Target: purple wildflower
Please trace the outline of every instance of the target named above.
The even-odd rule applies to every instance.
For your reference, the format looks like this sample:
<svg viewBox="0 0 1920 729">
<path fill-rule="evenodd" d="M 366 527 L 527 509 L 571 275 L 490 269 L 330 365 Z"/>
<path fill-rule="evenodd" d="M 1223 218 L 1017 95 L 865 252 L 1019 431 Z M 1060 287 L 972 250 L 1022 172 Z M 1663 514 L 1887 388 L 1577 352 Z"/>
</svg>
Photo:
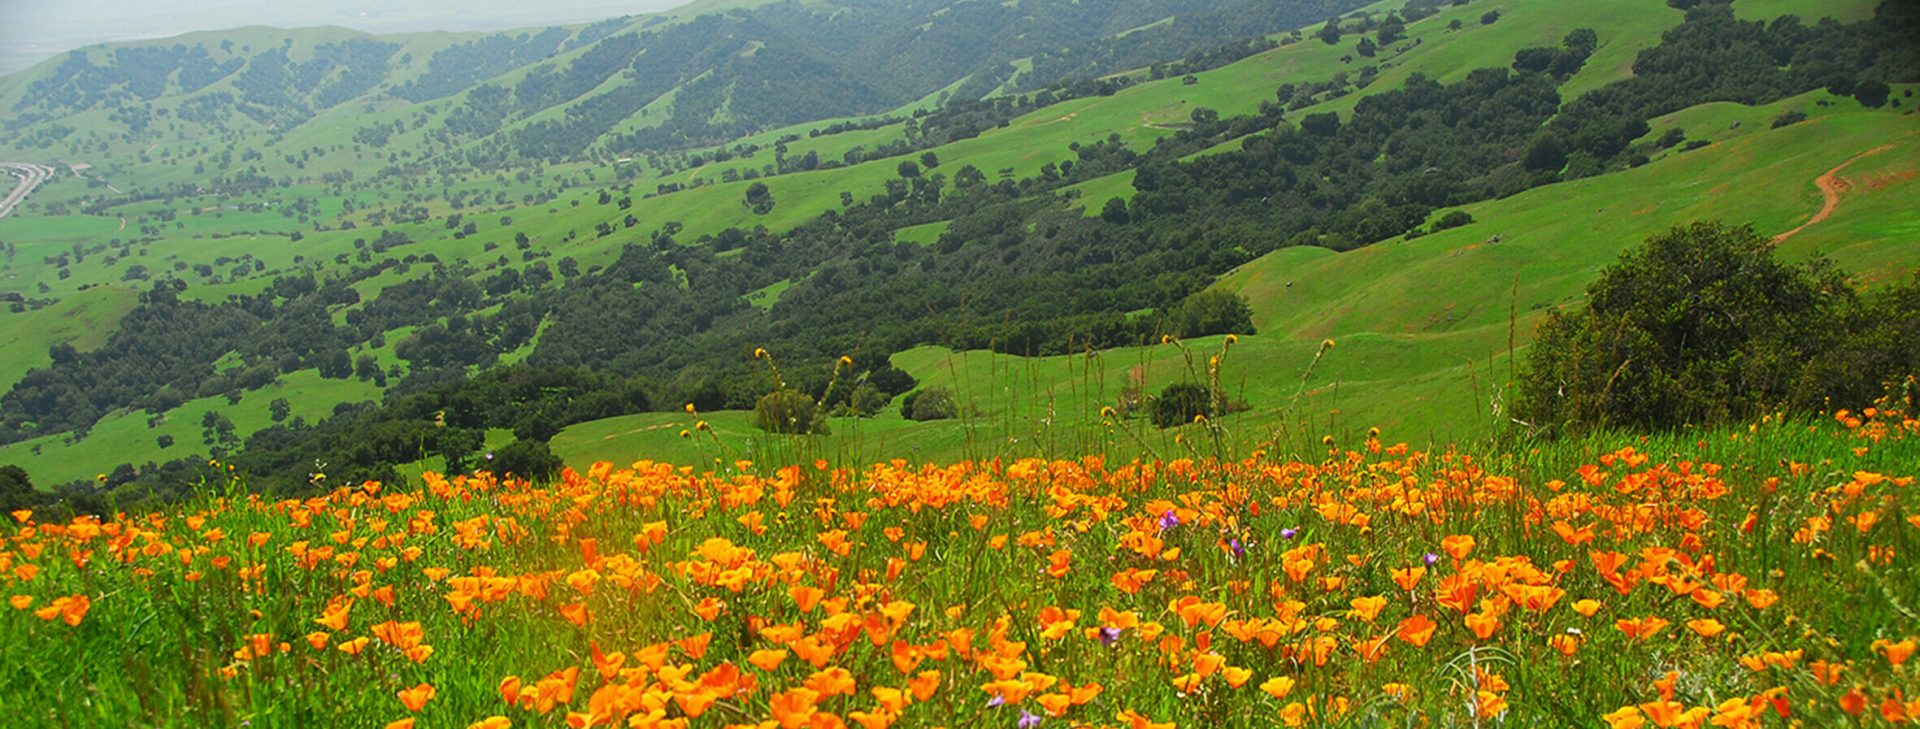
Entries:
<svg viewBox="0 0 1920 729">
<path fill-rule="evenodd" d="M 1297 534 L 1297 529 L 1290 527 L 1281 529 L 1280 535 L 1283 539 L 1292 540 Z"/>
<path fill-rule="evenodd" d="M 1424 564 L 1429 567 L 1433 566 L 1439 559 L 1437 554 L 1428 551 L 1423 558 Z"/>
<path fill-rule="evenodd" d="M 1163 514 L 1159 521 L 1159 525 L 1162 530 L 1170 529 L 1181 524 L 1180 520 L 1174 511 L 1170 509 Z"/>
<path fill-rule="evenodd" d="M 1042 718 L 1023 709 L 1017 725 L 1019 729 L 1033 729 L 1041 723 Z"/>
<path fill-rule="evenodd" d="M 1237 559 L 1244 559 L 1246 554 L 1245 546 L 1237 538 L 1230 540 L 1229 547 Z"/>
<path fill-rule="evenodd" d="M 997 708 L 1005 703 L 1004 697 L 998 694 L 996 694 L 990 698 L 986 705 L 989 708 Z"/>
<path fill-rule="evenodd" d="M 1099 639 L 1104 647 L 1112 647 L 1118 640 L 1122 631 L 1120 628 L 1108 627 L 1101 627 L 1099 634 Z"/>
</svg>

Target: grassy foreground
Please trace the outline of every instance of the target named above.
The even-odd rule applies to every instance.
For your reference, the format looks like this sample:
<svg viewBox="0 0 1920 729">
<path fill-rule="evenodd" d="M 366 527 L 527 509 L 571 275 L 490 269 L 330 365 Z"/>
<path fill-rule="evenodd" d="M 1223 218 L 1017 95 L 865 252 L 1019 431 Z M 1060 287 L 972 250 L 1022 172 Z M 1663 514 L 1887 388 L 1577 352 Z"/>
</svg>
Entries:
<svg viewBox="0 0 1920 729">
<path fill-rule="evenodd" d="M 1916 714 L 1920 583 L 1911 554 L 1920 546 L 1914 479 L 1920 468 L 1920 419 L 1871 411 L 1649 438 L 1608 437 L 1486 452 L 1412 450 L 1372 436 L 1241 458 L 1109 463 L 1100 457 L 927 465 L 739 464 L 718 473 L 643 461 L 619 470 L 604 462 L 544 487 L 481 476 L 433 477 L 411 492 L 358 483 L 304 500 L 261 500 L 212 464 L 202 499 L 175 512 L 64 520 L 15 511 L 0 530 L 0 703 L 13 725 L 490 726 L 1285 726 L 1399 725 L 1830 726 L 1903 721 Z"/>
</svg>

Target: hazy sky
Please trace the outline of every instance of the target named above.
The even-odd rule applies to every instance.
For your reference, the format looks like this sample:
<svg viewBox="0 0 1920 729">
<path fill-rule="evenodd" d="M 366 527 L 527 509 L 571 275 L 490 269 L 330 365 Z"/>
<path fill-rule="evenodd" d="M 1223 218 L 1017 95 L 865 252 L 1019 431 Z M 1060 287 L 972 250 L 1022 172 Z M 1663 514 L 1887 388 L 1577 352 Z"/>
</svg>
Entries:
<svg viewBox="0 0 1920 729">
<path fill-rule="evenodd" d="M 255 25 L 290 27 L 337 25 L 373 32 L 387 33 L 435 30 L 491 30 L 579 22 L 622 15 L 651 12 L 686 4 L 685 0 L 449 0 L 107 0 L 0 0 L 0 73 L 12 73 L 60 52 L 92 43 L 172 36 L 187 32 Z"/>
</svg>

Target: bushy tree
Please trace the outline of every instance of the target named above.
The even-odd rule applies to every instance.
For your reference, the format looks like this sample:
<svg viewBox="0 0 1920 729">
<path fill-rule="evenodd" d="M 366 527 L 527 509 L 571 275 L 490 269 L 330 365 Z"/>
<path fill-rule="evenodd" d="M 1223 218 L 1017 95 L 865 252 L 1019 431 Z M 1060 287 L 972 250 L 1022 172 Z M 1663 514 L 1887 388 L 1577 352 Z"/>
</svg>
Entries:
<svg viewBox="0 0 1920 729">
<path fill-rule="evenodd" d="M 1154 400 L 1151 407 L 1151 419 L 1155 426 L 1163 429 L 1191 423 L 1199 416 L 1211 417 L 1218 413 L 1225 398 L 1219 393 L 1197 382 L 1179 382 L 1165 387 Z"/>
<path fill-rule="evenodd" d="M 775 204 L 774 199 L 769 187 L 763 182 L 755 182 L 747 188 L 744 198 L 744 204 L 755 214 L 764 215 L 772 211 Z"/>
<path fill-rule="evenodd" d="M 1443 215 L 1433 223 L 1432 229 L 1436 232 L 1464 226 L 1474 222 L 1472 215 L 1462 210 L 1454 210 Z"/>
<path fill-rule="evenodd" d="M 1857 83 L 1852 90 L 1852 94 L 1856 100 L 1864 106 L 1870 108 L 1877 108 L 1882 106 L 1886 103 L 1891 92 L 1890 87 L 1886 83 L 1876 80 L 1868 80 Z"/>
<path fill-rule="evenodd" d="M 845 413 L 862 417 L 870 417 L 877 414 L 886 407 L 891 398 L 870 382 L 864 382 L 855 386 L 848 394 L 845 404 Z"/>
<path fill-rule="evenodd" d="M 1168 328 L 1179 337 L 1186 338 L 1228 333 L 1249 334 L 1254 330 L 1251 320 L 1251 308 L 1245 299 L 1236 293 L 1215 289 L 1207 289 L 1189 296 L 1168 313 Z"/>
<path fill-rule="evenodd" d="M 37 501 L 37 494 L 29 476 L 24 470 L 14 465 L 0 466 L 0 509 L 10 510 L 30 505 Z"/>
<path fill-rule="evenodd" d="M 1774 259 L 1771 242 L 1748 227 L 1705 222 L 1676 227 L 1648 239 L 1645 245 L 1626 254 L 1587 289 L 1588 305 L 1574 313 L 1551 312 L 1540 328 L 1521 381 L 1515 416 L 1534 427 L 1549 430 L 1586 430 L 1604 427 L 1662 428 L 1752 415 L 1764 409 L 1816 401 L 1824 387 L 1813 379 L 1814 363 L 1842 339 L 1842 316 L 1854 298 L 1841 275 L 1819 262 L 1796 267 Z"/>
<path fill-rule="evenodd" d="M 916 421 L 926 421 L 950 419 L 958 416 L 958 407 L 957 402 L 950 391 L 943 387 L 929 387 L 908 394 L 902 401 L 902 409 L 904 417 Z"/>
<path fill-rule="evenodd" d="M 552 452 L 548 444 L 542 441 L 518 440 L 497 452 L 492 460 L 482 467 L 498 474 L 509 474 L 534 481 L 547 481 L 558 475 L 563 467 L 561 459 Z"/>
<path fill-rule="evenodd" d="M 784 388 L 767 394 L 759 398 L 754 407 L 754 424 L 756 428 L 770 433 L 791 434 L 827 434 L 829 429 L 823 418 L 816 423 L 815 417 L 818 405 L 812 396 L 798 389 Z"/>
</svg>

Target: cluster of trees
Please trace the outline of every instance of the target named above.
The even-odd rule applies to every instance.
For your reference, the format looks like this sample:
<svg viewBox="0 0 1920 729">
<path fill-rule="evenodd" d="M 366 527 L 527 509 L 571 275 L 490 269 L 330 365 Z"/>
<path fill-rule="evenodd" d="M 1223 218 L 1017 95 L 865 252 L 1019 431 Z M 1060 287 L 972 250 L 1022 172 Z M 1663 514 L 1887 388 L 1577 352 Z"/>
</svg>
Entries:
<svg viewBox="0 0 1920 729">
<path fill-rule="evenodd" d="M 1237 51 L 1215 52 L 1221 37 L 1241 36 L 1261 28 L 1284 29 L 1317 14 L 1351 9 L 1356 0 L 1315 0 L 1308 8 L 1241 0 L 1224 9 L 1207 2 L 1089 4 L 1058 0 L 1012 6 L 951 4 L 943 0 L 861 1 L 846 9 L 777 3 L 745 13 L 704 15 L 685 22 L 619 33 L 616 27 L 565 63 L 542 59 L 514 87 L 480 86 L 445 124 L 456 141 L 484 138 L 472 159 L 573 159 L 594 150 L 620 154 L 701 146 L 771 127 L 895 108 L 966 77 L 949 101 L 979 100 L 1014 80 L 1013 58 L 1040 57 L 1016 84 L 1023 90 L 1040 90 L 1189 54 L 1207 54 L 1187 65 L 1197 68 L 1231 61 Z M 483 46 L 499 53 L 492 61 L 468 65 L 486 70 L 552 46 L 553 37 L 521 35 L 513 39 L 497 36 L 445 50 L 430 60 L 431 73 L 396 93 L 418 99 L 487 77 L 460 70 L 451 59 L 477 55 Z M 504 138 L 495 134 L 507 123 L 565 103 L 566 115 L 524 126 Z M 631 131 L 615 131 L 637 113 L 662 117 Z M 648 107 L 669 92 L 674 100 L 670 108 Z M 1236 43 L 1239 58 L 1260 48 Z M 860 16 L 860 23 L 843 23 L 843 10 Z M 1123 39 L 1110 37 L 1137 28 Z"/>
<path fill-rule="evenodd" d="M 1338 0 L 1308 0 L 1280 3 L 1263 0 L 1228 0 L 1180 7 L 1180 12 L 1161 11 L 1130 26 L 1112 27 L 1107 36 L 1076 44 L 1060 44 L 1032 56 L 1031 70 L 1015 83 L 1019 88 L 1029 90 L 1055 85 L 1069 79 L 1094 78 L 1121 71 L 1147 67 L 1169 59 L 1183 59 L 1176 71 L 1182 75 L 1223 65 L 1273 46 L 1264 36 L 1303 27 L 1315 19 L 1351 11 L 1363 4 Z M 1221 44 L 1223 38 L 1247 39 L 1237 43 Z"/>
<path fill-rule="evenodd" d="M 401 47 L 396 43 L 361 38 L 314 45 L 306 61 L 291 61 L 286 47 L 270 48 L 246 57 L 231 54 L 231 43 L 220 51 L 225 60 L 216 62 L 206 44 L 117 48 L 104 65 L 95 64 L 88 51 L 73 51 L 49 75 L 37 80 L 15 110 L 74 113 L 101 107 L 116 107 L 117 120 L 137 134 L 152 120 L 144 108 L 123 105 L 150 102 L 166 94 L 188 95 L 228 77 L 240 96 L 202 96 L 196 114 L 244 114 L 264 124 L 288 128 L 310 119 L 314 114 L 357 98 L 388 79 L 391 57 Z"/>
<path fill-rule="evenodd" d="M 1844 274 L 1822 260 L 1792 266 L 1774 258 L 1772 242 L 1749 228 L 1707 222 L 1672 228 L 1625 255 L 1588 288 L 1588 302 L 1575 312 L 1552 311 L 1539 329 L 1519 385 L 1513 417 L 1532 430 L 1556 434 L 1609 428 L 1662 429 L 1751 419 L 1778 409 L 1807 412 L 1866 405 L 1890 391 L 1911 399 L 1913 378 L 1920 374 L 1920 277 L 1869 295 L 1851 289 Z"/>
<path fill-rule="evenodd" d="M 1843 96 L 1866 90 L 1862 102 L 1874 107 L 1886 101 L 1886 84 L 1920 80 L 1920 48 L 1910 40 L 1920 34 L 1920 8 L 1902 0 L 1887 0 L 1878 7 L 1872 20 L 1851 24 L 1823 21 L 1809 26 L 1796 16 L 1784 16 L 1769 23 L 1738 20 L 1726 3 L 1701 4 L 1688 10 L 1685 22 L 1663 34 L 1661 43 L 1640 52 L 1633 66 L 1634 75 L 1571 100 L 1536 141 L 1533 149 L 1552 152 L 1535 160 L 1541 170 L 1558 160 L 1571 176 L 1583 176 L 1644 161 L 1644 153 L 1629 144 L 1646 132 L 1648 119 L 1709 101 L 1760 105 L 1823 87 Z"/>
<path fill-rule="evenodd" d="M 220 395 L 236 401 L 242 393 L 272 384 L 284 373 L 316 368 L 323 378 L 372 380 L 382 384 L 399 372 L 382 371 L 367 354 L 357 363 L 346 352 L 359 344 L 383 345 L 389 331 L 410 326 L 417 330 L 396 344 L 396 352 L 414 371 L 463 371 L 530 342 L 546 312 L 548 298 L 526 294 L 546 289 L 552 275 L 523 274 L 491 295 L 472 279 L 474 272 L 463 266 L 436 266 L 426 275 L 387 287 L 365 303 L 351 285 L 402 264 L 388 259 L 376 265 L 349 267 L 323 284 L 310 271 L 279 277 L 260 294 L 211 303 L 182 299 L 187 283 L 171 276 L 156 280 L 103 346 L 83 353 L 63 344 L 51 348 L 51 365 L 31 370 L 0 398 L 0 442 L 14 442 L 53 433 L 85 430 L 114 410 L 139 407 L 161 415 L 191 399 Z M 334 324 L 332 311 L 354 304 L 344 326 Z M 239 363 L 218 369 L 215 364 L 231 354 Z M 490 315 L 474 312 L 499 304 Z"/>
</svg>

